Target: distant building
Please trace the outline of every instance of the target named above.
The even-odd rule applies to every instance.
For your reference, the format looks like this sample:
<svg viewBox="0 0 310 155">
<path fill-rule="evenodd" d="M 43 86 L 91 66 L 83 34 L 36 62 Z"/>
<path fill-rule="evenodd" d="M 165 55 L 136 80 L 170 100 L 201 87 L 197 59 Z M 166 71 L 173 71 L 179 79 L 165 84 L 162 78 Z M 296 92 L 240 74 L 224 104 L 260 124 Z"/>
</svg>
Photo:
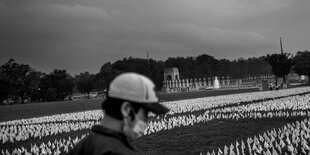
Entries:
<svg viewBox="0 0 310 155">
<path fill-rule="evenodd" d="M 299 82 L 304 83 L 302 82 L 307 82 L 307 77 L 303 75 L 299 75 L 296 73 L 292 71 L 287 75 L 287 79 L 289 83 L 294 83 L 298 82 L 297 83 Z"/>
<path fill-rule="evenodd" d="M 164 71 L 164 81 L 171 80 L 179 80 L 180 76 L 179 78 L 179 73 L 178 68 L 165 68 Z"/>
</svg>

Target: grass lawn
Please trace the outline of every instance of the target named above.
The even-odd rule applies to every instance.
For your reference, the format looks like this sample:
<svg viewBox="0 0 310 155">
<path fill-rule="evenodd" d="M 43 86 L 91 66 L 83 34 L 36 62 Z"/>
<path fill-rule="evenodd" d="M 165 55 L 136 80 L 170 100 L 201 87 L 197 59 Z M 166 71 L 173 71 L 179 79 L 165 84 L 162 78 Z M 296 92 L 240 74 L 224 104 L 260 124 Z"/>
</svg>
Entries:
<svg viewBox="0 0 310 155">
<path fill-rule="evenodd" d="M 162 131 L 149 135 L 140 137 L 138 140 L 133 141 L 133 145 L 140 154 L 152 154 L 156 155 L 159 154 L 163 155 L 167 154 L 198 154 L 201 152 L 205 154 L 209 151 L 210 152 L 220 147 L 222 152 L 225 144 L 228 148 L 231 143 L 235 143 L 236 141 L 242 139 L 245 143 L 247 137 L 252 137 L 261 133 L 265 132 L 274 128 L 277 129 L 289 123 L 302 120 L 306 117 L 296 117 L 294 118 L 284 118 L 262 119 L 246 119 L 237 121 L 229 120 L 222 120 L 224 121 L 215 120 L 210 122 L 204 123 L 195 124 L 194 126 L 190 126 L 177 128 L 171 129 L 173 130 Z"/>
<path fill-rule="evenodd" d="M 41 103 L 21 104 L 12 105 L 0 106 L 0 121 L 6 121 L 18 119 L 22 119 L 36 117 L 49 115 L 66 113 L 83 111 L 90 110 L 100 109 L 101 105 L 102 99 L 91 99 L 87 100 L 66 101 L 56 102 L 45 102 Z M 160 100 L 166 101 L 170 101 L 186 99 L 213 96 L 242 93 L 258 91 L 258 88 L 250 89 L 240 89 L 226 90 L 204 91 L 182 92 L 178 93 L 158 94 Z"/>
</svg>

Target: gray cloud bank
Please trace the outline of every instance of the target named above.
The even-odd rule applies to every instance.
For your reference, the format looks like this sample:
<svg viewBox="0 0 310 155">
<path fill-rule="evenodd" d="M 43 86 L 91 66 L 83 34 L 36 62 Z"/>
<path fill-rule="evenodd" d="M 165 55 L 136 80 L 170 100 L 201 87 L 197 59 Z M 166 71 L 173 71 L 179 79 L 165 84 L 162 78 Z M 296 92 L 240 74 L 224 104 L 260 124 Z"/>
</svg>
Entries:
<svg viewBox="0 0 310 155">
<path fill-rule="evenodd" d="M 309 49 L 310 3 L 306 0 L 222 0 L 218 1 L 210 0 L 149 0 L 145 1 L 139 0 L 57 0 L 5 0 L 0 2 L 0 63 L 2 64 L 10 58 L 15 58 L 17 62 L 30 64 L 34 68 L 48 72 L 55 68 L 65 69 L 74 74 L 87 70 L 93 73 L 98 72 L 102 64 L 109 61 L 115 61 L 127 57 L 146 57 L 146 52 L 149 51 L 151 58 L 165 60 L 169 57 L 184 56 L 194 56 L 205 53 L 216 57 L 233 59 L 243 57 L 261 56 L 273 52 L 279 52 L 279 37 L 283 36 L 284 48 L 287 52 L 296 52 L 300 50 Z"/>
</svg>

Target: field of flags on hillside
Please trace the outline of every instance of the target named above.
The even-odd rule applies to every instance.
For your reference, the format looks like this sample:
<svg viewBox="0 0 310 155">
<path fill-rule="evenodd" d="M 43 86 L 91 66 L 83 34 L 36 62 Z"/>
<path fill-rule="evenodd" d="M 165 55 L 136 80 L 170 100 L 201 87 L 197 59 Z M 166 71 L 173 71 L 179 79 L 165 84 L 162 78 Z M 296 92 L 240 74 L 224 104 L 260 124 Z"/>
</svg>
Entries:
<svg viewBox="0 0 310 155">
<path fill-rule="evenodd" d="M 242 141 L 236 141 L 227 146 L 225 144 L 224 148 L 219 148 L 211 152 L 204 153 L 210 155 L 216 155 L 220 154 L 225 155 L 244 155 L 248 154 L 253 155 L 257 154 L 270 155 L 280 155 L 285 154 L 289 155 L 302 154 L 310 154 L 310 148 L 309 144 L 310 136 L 310 119 L 308 118 L 302 121 L 298 121 L 294 123 L 289 123 L 281 128 L 268 131 L 253 137 L 248 137 L 246 141 L 240 140 Z"/>
<path fill-rule="evenodd" d="M 278 129 L 271 130 L 253 137 L 248 137 L 246 141 L 238 141 L 231 142 L 231 145 L 208 152 L 201 152 L 201 154 L 228 154 L 226 155 L 248 154 L 252 155 L 259 154 L 298 154 L 302 153 L 306 154 L 310 154 L 310 147 L 308 144 L 310 141 L 310 111 L 310 87 L 297 88 L 275 91 L 246 93 L 194 99 L 183 100 L 162 103 L 171 109 L 169 113 L 161 117 L 151 114 L 149 125 L 145 132 L 145 136 L 161 131 L 166 131 L 187 126 L 194 126 L 198 123 L 203 123 L 215 120 L 229 120 L 256 119 L 291 118 L 292 117 L 307 117 L 306 119 L 293 123 L 289 123 Z M 70 134 L 73 132 L 90 129 L 94 124 L 98 124 L 104 116 L 101 110 L 88 111 L 39 117 L 33 118 L 0 122 L 0 142 L 2 146 L 0 150 L 0 154 L 61 154 L 67 152 L 83 137 L 88 134 L 74 135 Z M 29 145 L 17 145 L 27 141 L 31 141 Z M 39 139 L 45 139 L 41 142 L 35 142 Z M 15 146 L 12 148 L 6 148 L 6 146 Z M 53 137 L 47 140 L 46 137 Z"/>
</svg>

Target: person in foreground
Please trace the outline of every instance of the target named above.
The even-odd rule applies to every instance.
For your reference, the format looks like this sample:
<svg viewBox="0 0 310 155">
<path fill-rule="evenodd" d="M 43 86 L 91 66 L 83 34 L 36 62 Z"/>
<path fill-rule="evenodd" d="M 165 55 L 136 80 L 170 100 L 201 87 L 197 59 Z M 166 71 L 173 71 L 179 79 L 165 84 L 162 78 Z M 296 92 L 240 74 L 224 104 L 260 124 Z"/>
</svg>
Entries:
<svg viewBox="0 0 310 155">
<path fill-rule="evenodd" d="M 128 155 L 135 154 L 135 152 L 128 140 L 137 138 L 143 135 L 144 132 L 147 127 L 148 113 L 152 112 L 159 115 L 167 113 L 169 109 L 159 103 L 158 97 L 156 96 L 154 83 L 148 78 L 142 75 L 135 73 L 123 73 L 115 78 L 110 84 L 107 94 L 107 98 L 102 102 L 102 108 L 105 114 L 99 125 L 95 125 L 93 126 L 89 135 L 76 144 L 76 146 L 68 153 L 72 155 L 114 155 L 120 155 L 124 154 Z"/>
</svg>

